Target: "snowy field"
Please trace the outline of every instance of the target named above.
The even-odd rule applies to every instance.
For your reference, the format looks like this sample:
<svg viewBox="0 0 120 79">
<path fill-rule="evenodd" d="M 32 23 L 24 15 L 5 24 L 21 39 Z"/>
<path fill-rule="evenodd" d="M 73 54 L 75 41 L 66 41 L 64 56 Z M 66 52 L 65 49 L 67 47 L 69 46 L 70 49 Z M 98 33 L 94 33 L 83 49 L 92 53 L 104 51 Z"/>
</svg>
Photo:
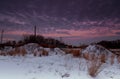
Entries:
<svg viewBox="0 0 120 79">
<path fill-rule="evenodd" d="M 111 65 L 111 64 L 107 62 L 101 65 L 99 72 L 95 77 L 90 76 L 88 72 L 89 61 L 81 57 L 74 57 L 70 54 L 66 54 L 61 50 L 57 48 L 55 49 L 57 50 L 51 51 L 48 50 L 50 49 L 45 49 L 49 51 L 49 54 L 48 56 L 41 56 L 43 57 L 36 56 L 36 57 L 31 54 L 27 54 L 27 55 L 23 57 L 24 56 L 0 56 L 0 79 L 120 79 L 120 63 L 119 65 L 116 59 L 113 61 L 115 61 L 114 64 Z M 94 52 L 91 50 L 94 50 L 95 52 L 100 52 L 98 50 L 96 51 L 95 50 L 94 46 L 89 47 L 84 50 L 83 49 L 83 53 L 87 51 L 89 51 Z M 57 51 L 57 55 L 56 53 Z"/>
</svg>

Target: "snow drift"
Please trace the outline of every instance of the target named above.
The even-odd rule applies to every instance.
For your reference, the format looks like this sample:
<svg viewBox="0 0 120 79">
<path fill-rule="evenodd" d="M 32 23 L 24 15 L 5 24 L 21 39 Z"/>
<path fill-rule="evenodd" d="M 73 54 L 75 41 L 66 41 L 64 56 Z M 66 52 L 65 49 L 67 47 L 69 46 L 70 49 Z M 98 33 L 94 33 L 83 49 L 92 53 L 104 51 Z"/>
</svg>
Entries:
<svg viewBox="0 0 120 79">
<path fill-rule="evenodd" d="M 97 55 L 103 54 L 108 55 L 112 54 L 112 52 L 111 52 L 102 46 L 98 45 L 89 45 L 89 46 L 85 48 L 82 52 L 82 53 L 86 53 L 93 54 L 93 53 Z"/>
</svg>

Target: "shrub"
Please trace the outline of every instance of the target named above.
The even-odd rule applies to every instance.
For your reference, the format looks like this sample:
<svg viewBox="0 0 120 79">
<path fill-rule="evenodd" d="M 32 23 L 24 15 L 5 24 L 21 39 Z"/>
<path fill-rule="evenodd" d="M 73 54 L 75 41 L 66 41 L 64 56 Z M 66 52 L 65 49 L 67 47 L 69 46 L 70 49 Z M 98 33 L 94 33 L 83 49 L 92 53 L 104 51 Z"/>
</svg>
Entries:
<svg viewBox="0 0 120 79">
<path fill-rule="evenodd" d="M 20 57 L 20 48 L 18 47 L 16 47 L 13 53 L 14 57 L 15 55 L 19 55 Z"/>
<path fill-rule="evenodd" d="M 33 53 L 34 56 L 48 56 L 48 51 L 47 51 L 43 49 L 39 50 L 35 50 Z"/>
<path fill-rule="evenodd" d="M 100 55 L 100 59 L 102 63 L 105 63 L 106 62 L 106 58 L 105 54 L 101 54 L 103 55 Z"/>
<path fill-rule="evenodd" d="M 95 77 L 96 77 L 99 72 L 100 72 L 100 68 L 102 64 L 97 57 L 95 60 L 89 61 L 88 66 L 88 72 L 90 76 Z"/>
<path fill-rule="evenodd" d="M 47 51 L 43 49 L 42 52 L 43 57 L 44 56 L 48 56 L 48 52 Z"/>
<path fill-rule="evenodd" d="M 90 60 L 95 60 L 96 57 L 94 53 L 92 54 L 90 54 Z"/>
<path fill-rule="evenodd" d="M 6 52 L 2 51 L 0 51 L 0 55 L 2 56 L 6 56 Z"/>
<path fill-rule="evenodd" d="M 35 56 L 38 54 L 35 52 L 32 54 Z"/>
<path fill-rule="evenodd" d="M 118 63 L 120 63 L 120 56 L 118 56 L 117 59 Z"/>
<path fill-rule="evenodd" d="M 83 58 L 86 58 L 84 59 L 89 60 L 89 53 L 83 53 Z"/>
<path fill-rule="evenodd" d="M 72 52 L 73 56 L 78 57 L 80 56 L 80 50 L 73 50 Z"/>
<path fill-rule="evenodd" d="M 11 51 L 13 50 L 9 51 L 8 50 L 7 55 L 13 56 L 13 51 Z"/>
<path fill-rule="evenodd" d="M 27 54 L 27 50 L 26 52 L 25 48 L 21 48 L 20 50 L 20 54 L 23 56 L 25 56 Z"/>
<path fill-rule="evenodd" d="M 64 50 L 65 54 L 70 54 L 72 51 L 72 49 L 64 49 L 63 52 Z"/>
<path fill-rule="evenodd" d="M 115 64 L 114 63 L 115 55 L 113 53 L 111 56 L 111 65 Z"/>
<path fill-rule="evenodd" d="M 25 48 L 15 47 L 17 48 L 13 49 L 12 50 L 7 52 L 7 55 L 14 56 L 18 55 L 19 56 L 25 56 L 26 53 L 27 55 L 27 50 L 26 52 Z"/>
</svg>

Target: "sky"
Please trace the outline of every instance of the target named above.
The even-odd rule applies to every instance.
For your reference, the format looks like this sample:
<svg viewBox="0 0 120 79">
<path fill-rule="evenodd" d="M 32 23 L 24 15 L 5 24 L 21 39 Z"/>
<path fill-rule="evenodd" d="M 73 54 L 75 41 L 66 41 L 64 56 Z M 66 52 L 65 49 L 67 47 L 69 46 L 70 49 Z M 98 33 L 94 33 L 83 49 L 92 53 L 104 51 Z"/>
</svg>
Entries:
<svg viewBox="0 0 120 79">
<path fill-rule="evenodd" d="M 20 40 L 26 34 L 33 34 L 33 30 L 34 26 L 37 26 L 37 33 L 38 35 L 42 35 L 46 37 L 52 37 L 58 39 L 61 37 L 62 37 L 62 39 L 65 43 L 77 45 L 82 44 L 100 41 L 103 40 L 115 40 L 120 38 L 120 0 L 0 0 L 0 32 L 3 28 L 4 32 L 4 41 L 15 40 Z"/>
</svg>

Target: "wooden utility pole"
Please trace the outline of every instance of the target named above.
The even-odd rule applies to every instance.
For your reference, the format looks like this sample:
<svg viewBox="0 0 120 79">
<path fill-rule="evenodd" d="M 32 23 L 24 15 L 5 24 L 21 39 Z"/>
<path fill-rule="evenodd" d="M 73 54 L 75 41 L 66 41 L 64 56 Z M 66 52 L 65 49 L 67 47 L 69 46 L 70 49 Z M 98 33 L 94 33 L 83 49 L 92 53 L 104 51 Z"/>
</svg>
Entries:
<svg viewBox="0 0 120 79">
<path fill-rule="evenodd" d="M 36 38 L 36 25 L 34 28 L 34 34 Z"/>
<path fill-rule="evenodd" d="M 1 34 L 1 43 L 2 45 L 3 37 L 4 29 L 3 31 L 2 29 Z"/>
<path fill-rule="evenodd" d="M 34 26 L 34 35 L 36 38 L 36 26 Z"/>
</svg>

